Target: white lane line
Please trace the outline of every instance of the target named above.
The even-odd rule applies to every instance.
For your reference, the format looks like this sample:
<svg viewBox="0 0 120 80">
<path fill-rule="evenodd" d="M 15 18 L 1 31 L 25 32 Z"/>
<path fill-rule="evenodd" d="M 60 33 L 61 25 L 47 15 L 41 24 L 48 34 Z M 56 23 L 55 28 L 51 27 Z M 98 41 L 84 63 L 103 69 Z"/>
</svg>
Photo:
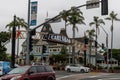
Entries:
<svg viewBox="0 0 120 80">
<path fill-rule="evenodd" d="M 90 76 L 90 78 L 94 78 L 99 76 Z"/>
<path fill-rule="evenodd" d="M 73 75 L 67 75 L 69 76 L 65 76 L 57 78 L 57 80 L 65 78 L 72 76 L 75 76 Z"/>
<path fill-rule="evenodd" d="M 120 78 L 108 78 L 111 80 L 120 80 Z"/>
</svg>

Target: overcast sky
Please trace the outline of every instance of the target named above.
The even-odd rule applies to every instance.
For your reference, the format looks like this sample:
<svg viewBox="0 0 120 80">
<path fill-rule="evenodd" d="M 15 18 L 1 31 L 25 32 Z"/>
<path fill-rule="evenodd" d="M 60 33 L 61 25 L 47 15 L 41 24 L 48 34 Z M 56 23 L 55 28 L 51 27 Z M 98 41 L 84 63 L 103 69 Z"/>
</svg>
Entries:
<svg viewBox="0 0 120 80">
<path fill-rule="evenodd" d="M 37 25 L 43 23 L 46 17 L 47 11 L 48 13 L 48 17 L 50 18 L 55 16 L 59 14 L 59 12 L 63 10 L 67 10 L 71 8 L 73 6 L 77 6 L 85 4 L 87 0 L 40 0 L 36 0 L 37 1 L 38 1 L 38 6 L 37 21 Z M 0 31 L 7 31 L 7 28 L 6 30 L 5 25 L 9 23 L 9 22 L 13 20 L 13 16 L 15 15 L 21 18 L 24 18 L 27 23 L 28 2 L 28 0 L 1 0 L 0 5 Z M 75 36 L 80 37 L 84 36 L 84 32 L 89 29 L 94 28 L 89 26 L 88 24 L 93 21 L 93 16 L 98 16 L 103 19 L 108 16 L 101 16 L 101 5 L 100 8 L 92 9 L 86 9 L 86 7 L 84 7 L 80 8 L 83 13 L 84 18 L 85 16 L 85 21 L 86 25 L 77 25 L 79 28 L 79 32 L 76 32 L 77 35 Z M 119 38 L 120 30 L 120 22 L 114 22 L 114 43 L 113 47 L 116 48 L 120 48 L 120 36 Z M 108 0 L 109 10 L 109 14 L 112 10 L 113 11 L 118 14 L 118 18 L 120 18 L 120 0 Z M 64 28 L 64 21 L 63 21 L 59 23 L 53 23 L 51 24 L 54 32 L 57 33 L 59 33 L 61 28 Z M 111 22 L 109 21 L 105 21 L 107 25 L 103 26 L 109 35 L 109 44 L 110 42 L 110 38 L 111 40 L 110 33 L 111 35 L 110 30 Z M 105 38 L 106 36 L 102 29 L 100 32 L 99 39 L 98 38 L 99 43 L 105 43 Z M 72 28 L 73 27 L 69 26 L 67 28 L 67 33 L 69 37 L 72 37 Z M 39 29 L 36 30 L 40 30 L 40 27 Z M 36 1 L 33 0 L 30 1 Z M 110 48 L 110 43 L 109 46 Z"/>
</svg>

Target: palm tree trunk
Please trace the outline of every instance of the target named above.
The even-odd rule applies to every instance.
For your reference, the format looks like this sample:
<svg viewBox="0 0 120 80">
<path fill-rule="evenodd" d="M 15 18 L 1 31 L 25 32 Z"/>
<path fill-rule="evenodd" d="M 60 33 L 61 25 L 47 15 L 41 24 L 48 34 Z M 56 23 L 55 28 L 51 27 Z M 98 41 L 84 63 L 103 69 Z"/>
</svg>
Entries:
<svg viewBox="0 0 120 80">
<path fill-rule="evenodd" d="M 111 53 L 110 51 L 111 56 L 110 61 L 111 59 L 111 67 L 113 70 L 112 65 L 112 55 L 113 43 L 113 20 L 112 20 L 111 33 Z"/>
<path fill-rule="evenodd" d="M 67 28 L 66 22 L 65 20 L 65 32 L 66 30 L 66 26 Z"/>
<path fill-rule="evenodd" d="M 75 25 L 73 25 L 73 38 L 72 42 L 73 40 L 72 44 L 73 42 L 72 51 L 72 62 L 74 65 L 75 61 L 75 47 L 74 43 L 75 35 Z"/>
<path fill-rule="evenodd" d="M 91 34 L 89 38 L 90 38 L 90 49 L 89 60 L 89 64 L 91 64 L 91 51 L 92 45 Z"/>
<path fill-rule="evenodd" d="M 17 62 L 18 64 L 18 60 L 19 48 L 19 37 L 18 35 L 17 44 Z M 18 27 L 18 32 L 20 29 L 20 27 Z"/>
<path fill-rule="evenodd" d="M 95 60 L 95 65 L 97 70 L 97 28 L 98 26 L 96 24 L 96 41 L 95 44 L 96 44 L 95 48 L 96 46 L 95 51 L 95 57 L 96 55 Z"/>
</svg>

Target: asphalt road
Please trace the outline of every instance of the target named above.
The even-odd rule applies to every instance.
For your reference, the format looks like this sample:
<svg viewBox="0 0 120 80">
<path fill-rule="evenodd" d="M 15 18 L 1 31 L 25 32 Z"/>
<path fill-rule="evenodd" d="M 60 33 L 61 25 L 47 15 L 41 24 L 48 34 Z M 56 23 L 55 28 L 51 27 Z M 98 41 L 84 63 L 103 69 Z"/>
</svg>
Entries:
<svg viewBox="0 0 120 80">
<path fill-rule="evenodd" d="M 81 74 L 77 72 L 72 72 L 60 71 L 55 71 L 56 73 L 56 78 L 67 76 L 75 74 Z"/>
<path fill-rule="evenodd" d="M 97 72 L 83 73 L 73 72 L 69 73 L 64 71 L 56 71 L 56 77 L 57 79 L 55 80 L 120 80 L 120 73 L 95 73 Z"/>
<path fill-rule="evenodd" d="M 114 74 L 110 74 L 106 75 L 108 74 L 104 75 L 92 76 L 88 78 L 82 79 L 78 79 L 81 80 L 120 80 L 120 72 L 119 74 L 117 73 L 112 73 Z"/>
</svg>

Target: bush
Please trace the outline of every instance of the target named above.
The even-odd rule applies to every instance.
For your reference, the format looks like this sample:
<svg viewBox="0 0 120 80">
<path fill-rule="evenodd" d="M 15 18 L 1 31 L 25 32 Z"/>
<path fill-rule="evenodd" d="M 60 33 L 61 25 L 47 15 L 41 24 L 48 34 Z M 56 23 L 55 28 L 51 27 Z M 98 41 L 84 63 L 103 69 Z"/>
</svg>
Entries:
<svg viewBox="0 0 120 80">
<path fill-rule="evenodd" d="M 120 69 L 120 66 L 116 66 L 116 67 L 113 68 L 115 69 Z"/>
</svg>

